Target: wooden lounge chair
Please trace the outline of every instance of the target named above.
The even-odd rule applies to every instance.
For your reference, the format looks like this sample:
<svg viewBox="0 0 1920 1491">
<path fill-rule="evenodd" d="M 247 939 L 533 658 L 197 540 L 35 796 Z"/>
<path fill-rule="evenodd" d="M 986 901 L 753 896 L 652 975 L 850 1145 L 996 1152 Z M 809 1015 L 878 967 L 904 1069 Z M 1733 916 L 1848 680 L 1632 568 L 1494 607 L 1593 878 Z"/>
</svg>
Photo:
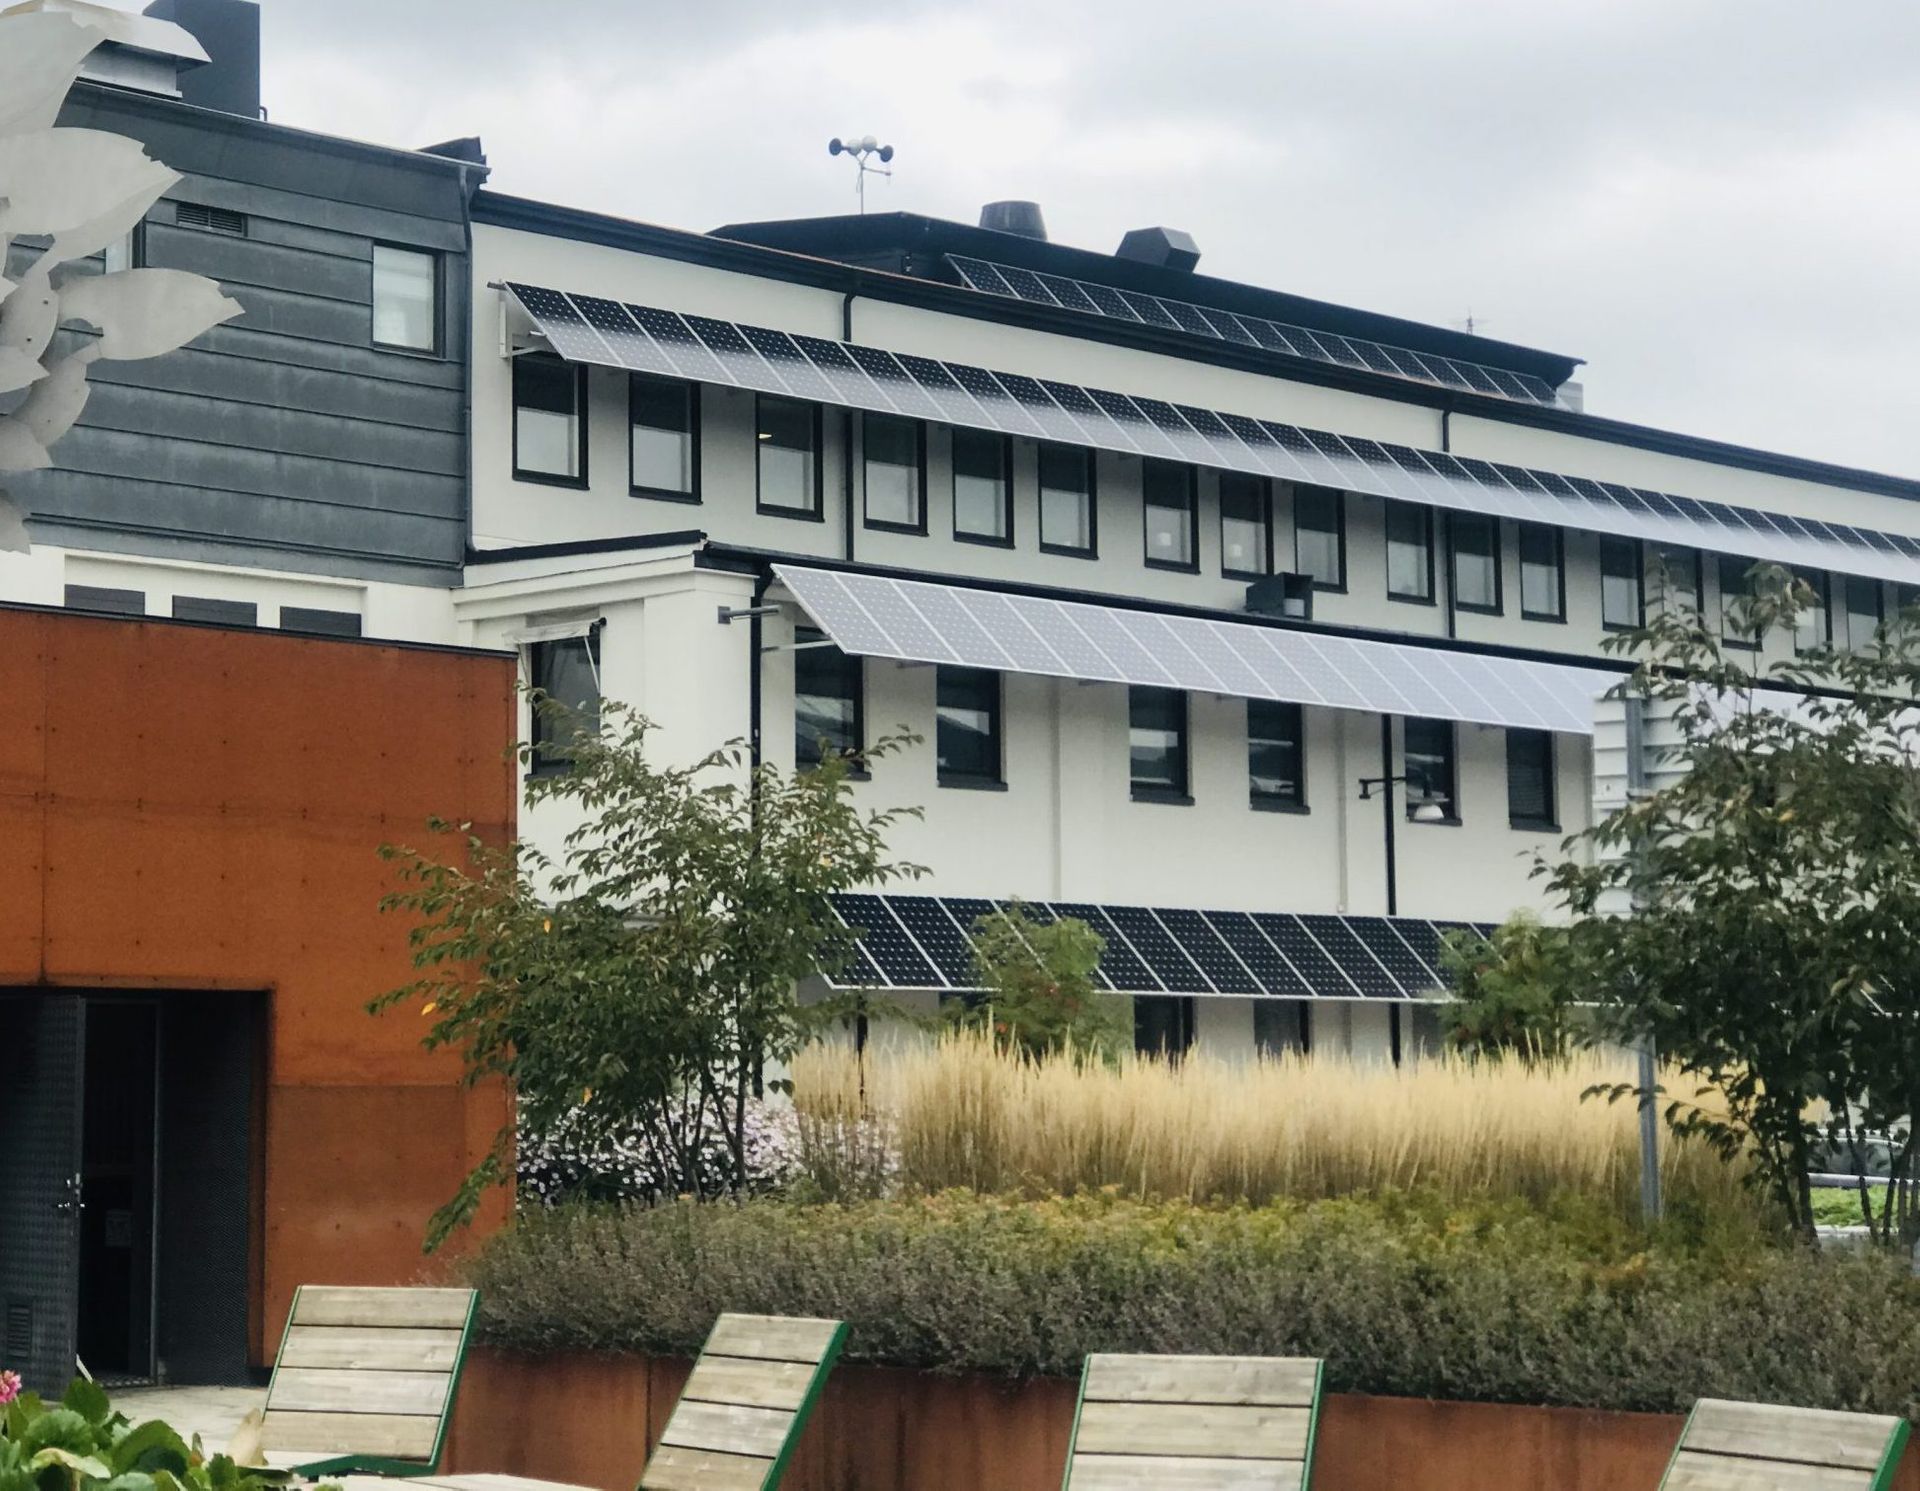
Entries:
<svg viewBox="0 0 1920 1491">
<path fill-rule="evenodd" d="M 1910 1426 L 1904 1418 L 1707 1399 L 1695 1403 L 1661 1485 L 1661 1491 L 1890 1491 Z"/>
<path fill-rule="evenodd" d="M 269 1387 L 260 1430 L 260 1444 L 270 1463 L 308 1477 L 357 1473 L 420 1477 L 437 1470 L 468 1344 L 478 1293 L 465 1288 L 382 1288 L 303 1285 L 297 1290 Z"/>
<path fill-rule="evenodd" d="M 1086 1358 L 1062 1491 L 1308 1491 L 1324 1364 L 1318 1359 L 1096 1354 Z"/>
<path fill-rule="evenodd" d="M 835 1320 L 722 1314 L 712 1330 L 639 1483 L 639 1491 L 770 1491 L 777 1487 L 846 1337 L 847 1324 Z"/>
</svg>

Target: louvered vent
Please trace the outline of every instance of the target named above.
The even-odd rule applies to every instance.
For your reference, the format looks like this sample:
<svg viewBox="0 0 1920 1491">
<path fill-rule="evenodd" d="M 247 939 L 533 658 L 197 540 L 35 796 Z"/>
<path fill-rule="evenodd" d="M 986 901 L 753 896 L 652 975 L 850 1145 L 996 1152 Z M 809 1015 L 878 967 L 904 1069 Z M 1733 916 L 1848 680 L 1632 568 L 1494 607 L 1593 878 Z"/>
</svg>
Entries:
<svg viewBox="0 0 1920 1491">
<path fill-rule="evenodd" d="M 23 1363 L 31 1355 L 33 1343 L 33 1314 L 31 1301 L 9 1297 L 6 1303 L 4 1355 L 12 1363 Z"/>
<path fill-rule="evenodd" d="M 247 217 L 243 213 L 192 203 L 182 202 L 177 204 L 177 226 L 237 236 L 247 236 Z"/>
</svg>

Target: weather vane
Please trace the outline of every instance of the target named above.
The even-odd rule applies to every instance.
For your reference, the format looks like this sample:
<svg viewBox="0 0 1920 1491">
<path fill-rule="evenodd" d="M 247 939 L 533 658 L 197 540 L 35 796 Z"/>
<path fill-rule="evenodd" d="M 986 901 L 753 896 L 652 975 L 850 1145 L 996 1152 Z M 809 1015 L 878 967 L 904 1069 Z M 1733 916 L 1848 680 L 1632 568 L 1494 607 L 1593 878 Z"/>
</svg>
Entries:
<svg viewBox="0 0 1920 1491">
<path fill-rule="evenodd" d="M 862 215 L 865 209 L 865 180 L 869 173 L 890 177 L 893 173 L 886 166 L 894 157 L 894 146 L 879 144 L 874 135 L 844 139 L 839 137 L 831 139 L 828 146 L 829 154 L 835 156 L 846 154 L 854 159 L 856 166 L 856 190 Z"/>
</svg>

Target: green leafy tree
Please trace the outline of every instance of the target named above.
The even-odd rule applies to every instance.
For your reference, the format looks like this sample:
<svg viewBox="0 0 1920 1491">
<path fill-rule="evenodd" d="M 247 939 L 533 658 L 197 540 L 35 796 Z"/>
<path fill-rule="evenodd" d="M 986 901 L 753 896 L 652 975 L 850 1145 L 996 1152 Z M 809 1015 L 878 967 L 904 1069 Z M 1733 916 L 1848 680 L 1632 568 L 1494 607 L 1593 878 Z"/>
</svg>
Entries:
<svg viewBox="0 0 1920 1491">
<path fill-rule="evenodd" d="M 1920 1107 L 1920 714 L 1913 702 L 1920 679 L 1920 632 L 1911 616 L 1884 627 L 1871 647 L 1844 653 L 1823 645 L 1763 668 L 1751 644 L 1795 630 L 1813 601 L 1809 590 L 1776 567 L 1757 566 L 1725 625 L 1735 647 L 1693 612 L 1666 607 L 1641 631 L 1620 640 L 1640 661 L 1624 692 L 1675 727 L 1659 785 L 1569 841 L 1565 859 L 1537 867 L 1570 920 L 1565 929 L 1510 944 L 1511 966 L 1500 975 L 1518 984 L 1543 971 L 1558 985 L 1558 998 L 1593 1002 L 1601 1030 L 1626 1041 L 1652 1037 L 1662 1059 L 1696 1084 L 1666 1104 L 1667 1120 L 1731 1153 L 1745 1149 L 1794 1230 L 1811 1240 L 1816 1226 L 1807 1173 L 1819 1139 L 1847 1137 L 1856 1125 L 1892 1135 L 1894 1184 L 1872 1220 L 1878 1237 L 1911 1245 L 1920 1235 L 1913 1120 Z"/>
<path fill-rule="evenodd" d="M 793 998 L 796 981 L 849 962 L 855 937 L 831 911 L 830 895 L 922 873 L 888 858 L 884 840 L 902 812 L 857 809 L 842 757 L 796 773 L 750 764 L 743 744 L 733 742 L 687 768 L 657 764 L 647 753 L 649 722 L 620 704 L 604 705 L 599 727 L 554 748 L 568 768 L 527 782 L 528 802 L 565 801 L 584 816 L 552 859 L 524 841 L 500 848 L 442 822 L 437 831 L 462 837 L 459 855 L 442 857 L 389 846 L 402 885 L 382 905 L 415 918 L 411 947 L 420 978 L 373 1001 L 370 1009 L 417 1008 L 432 1020 L 424 1044 L 460 1052 L 469 1082 L 505 1079 L 528 1131 L 561 1132 L 582 1148 L 638 1137 L 653 1173 L 678 1178 L 677 1191 L 701 1197 L 747 1185 L 746 1122 L 766 1064 L 788 1059 L 811 1031 L 810 1013 Z M 486 1190 L 510 1178 L 513 1130 L 503 1126 L 486 1157 L 429 1224 L 428 1249 L 469 1220 Z M 888 737 L 866 754 L 885 755 L 908 737 Z M 716 1136 L 726 1161 L 711 1163 Z"/>
<path fill-rule="evenodd" d="M 950 1005 L 950 1018 L 960 1026 L 989 1030 L 999 1046 L 1031 1058 L 1067 1051 L 1110 1060 L 1131 1044 L 1131 1028 L 1123 1001 L 1099 989 L 1096 975 L 1105 942 L 1086 922 L 1068 916 L 1041 922 L 1018 900 L 975 921 L 972 935 L 975 978 L 984 993 L 975 1001 Z"/>
<path fill-rule="evenodd" d="M 1516 1056 L 1528 1062 L 1564 1057 L 1584 1039 L 1588 1029 L 1578 1016 L 1576 978 L 1570 965 L 1567 941 L 1560 929 L 1545 927 L 1538 918 L 1522 912 L 1484 936 L 1476 932 L 1450 932 L 1441 943 L 1442 963 L 1457 997 L 1440 1011 L 1446 1039 L 1452 1049 L 1480 1056 Z"/>
</svg>

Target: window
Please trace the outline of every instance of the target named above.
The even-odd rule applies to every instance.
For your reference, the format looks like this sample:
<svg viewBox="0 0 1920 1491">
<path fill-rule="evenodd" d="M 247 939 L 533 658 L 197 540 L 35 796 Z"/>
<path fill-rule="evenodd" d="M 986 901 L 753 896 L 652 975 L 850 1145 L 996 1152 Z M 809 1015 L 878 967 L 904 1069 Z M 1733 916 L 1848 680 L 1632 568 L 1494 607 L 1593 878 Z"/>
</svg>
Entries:
<svg viewBox="0 0 1920 1491">
<path fill-rule="evenodd" d="M 1883 619 L 1881 589 L 1879 581 L 1861 576 L 1845 576 L 1844 581 L 1844 605 L 1845 647 L 1854 651 L 1863 651 L 1872 647 Z M 1840 619 L 1836 617 L 1836 631 Z"/>
<path fill-rule="evenodd" d="M 1262 1057 L 1275 1058 L 1291 1053 L 1306 1055 L 1311 1049 L 1311 1025 L 1310 1010 L 1307 1001 L 1273 998 L 1259 998 L 1252 1001 L 1254 1036 L 1257 1051 Z"/>
<path fill-rule="evenodd" d="M 1657 548 L 1654 555 L 1657 599 L 1663 614 L 1698 614 L 1701 610 L 1701 556 L 1698 550 L 1689 547 L 1668 545 Z"/>
<path fill-rule="evenodd" d="M 1001 730 L 1001 674 L 985 669 L 942 667 L 937 669 L 937 775 L 942 785 L 997 785 L 1002 779 Z"/>
<path fill-rule="evenodd" d="M 329 609 L 283 606 L 280 609 L 280 629 L 287 631 L 344 637 L 358 637 L 362 635 L 362 618 L 359 614 Z"/>
<path fill-rule="evenodd" d="M 1040 508 L 1040 547 L 1045 551 L 1091 557 L 1096 551 L 1094 451 L 1045 443 L 1038 448 L 1038 477 Z"/>
<path fill-rule="evenodd" d="M 1449 821 L 1459 821 L 1459 807 L 1456 795 L 1455 729 L 1452 722 L 1410 718 L 1404 722 L 1404 774 L 1406 778 L 1406 812 L 1411 819 L 1418 808 L 1429 804 L 1439 807 Z"/>
<path fill-rule="evenodd" d="M 1601 602 L 1603 626 L 1608 630 L 1637 630 L 1644 622 L 1644 570 L 1641 546 L 1637 540 L 1603 535 L 1600 540 Z"/>
<path fill-rule="evenodd" d="M 864 747 L 864 677 L 861 659 L 845 654 L 816 629 L 803 627 L 796 629 L 794 660 L 795 687 L 795 760 L 800 766 L 816 765 L 827 755 L 857 755 Z"/>
<path fill-rule="evenodd" d="M 1551 732 L 1510 728 L 1506 733 L 1508 798 L 1510 825 L 1515 828 L 1558 830 L 1553 739 Z"/>
<path fill-rule="evenodd" d="M 1145 561 L 1149 566 L 1189 571 L 1197 570 L 1196 471 L 1192 467 L 1171 462 L 1149 459 L 1143 463 L 1143 489 L 1145 524 Z"/>
<path fill-rule="evenodd" d="M 1170 1062 L 1177 1062 L 1192 1045 L 1195 1021 L 1194 997 L 1182 995 L 1135 995 L 1133 1002 L 1136 1054 L 1161 1057 Z"/>
<path fill-rule="evenodd" d="M 924 427 L 918 421 L 882 413 L 865 413 L 861 421 L 865 516 L 865 524 L 871 528 L 926 533 L 926 516 L 924 496 Z"/>
<path fill-rule="evenodd" d="M 954 531 L 956 538 L 1008 546 L 1012 544 L 1010 441 L 1002 434 L 956 427 L 952 433 Z"/>
<path fill-rule="evenodd" d="M 597 626 L 585 635 L 535 643 L 529 646 L 529 677 L 532 687 L 552 705 L 548 708 L 533 707 L 530 719 L 531 775 L 564 773 L 571 765 L 564 753 L 578 741 L 597 735 L 600 727 L 599 632 Z"/>
<path fill-rule="evenodd" d="M 1243 473 L 1227 472 L 1219 476 L 1222 574 L 1256 579 L 1272 573 L 1271 512 L 1269 485 L 1264 479 Z"/>
<path fill-rule="evenodd" d="M 1247 701 L 1250 798 L 1254 807 L 1279 810 L 1305 810 L 1303 709 L 1299 704 L 1255 699 Z"/>
<path fill-rule="evenodd" d="M 372 253 L 372 340 L 376 345 L 430 353 L 439 350 L 438 262 L 433 253 L 375 243 Z"/>
<path fill-rule="evenodd" d="M 174 619 L 192 621 L 231 627 L 253 627 L 257 625 L 257 608 L 256 603 L 199 597 L 176 595 L 172 601 L 171 613 Z"/>
<path fill-rule="evenodd" d="M 1146 687 L 1129 688 L 1129 726 L 1131 791 L 1136 800 L 1188 801 L 1187 698 L 1180 690 Z"/>
<path fill-rule="evenodd" d="M 1521 523 L 1518 530 L 1521 606 L 1523 619 L 1565 621 L 1565 599 L 1563 537 L 1560 529 L 1549 525 Z"/>
<path fill-rule="evenodd" d="M 1829 603 L 1829 576 L 1824 572 L 1794 568 L 1792 577 L 1797 584 L 1805 584 L 1812 592 L 1812 601 L 1795 615 L 1794 642 L 1796 653 L 1810 653 L 1826 647 L 1832 639 Z"/>
<path fill-rule="evenodd" d="M 136 226 L 107 246 L 103 251 L 103 273 L 114 273 L 141 266 L 145 264 L 145 243 L 144 222 Z"/>
<path fill-rule="evenodd" d="M 1295 572 L 1309 576 L 1316 589 L 1338 591 L 1345 590 L 1343 494 L 1334 489 L 1298 485 L 1294 490 Z"/>
<path fill-rule="evenodd" d="M 139 590 L 72 584 L 67 584 L 64 593 L 64 605 L 71 609 L 134 616 L 146 615 L 145 594 Z"/>
<path fill-rule="evenodd" d="M 629 421 L 630 491 L 635 494 L 690 502 L 698 501 L 698 395 L 696 385 L 637 375 L 629 377 Z"/>
<path fill-rule="evenodd" d="M 1716 572 L 1719 594 L 1720 633 L 1723 644 L 1746 648 L 1757 648 L 1758 640 L 1749 623 L 1742 622 L 1738 610 L 1740 602 L 1750 594 L 1749 572 L 1756 562 L 1742 556 L 1720 555 L 1716 558 Z"/>
<path fill-rule="evenodd" d="M 763 512 L 820 520 L 820 466 L 818 410 L 815 406 L 763 393 L 756 398 L 758 508 Z"/>
<path fill-rule="evenodd" d="M 529 354 L 514 358 L 512 383 L 514 407 L 513 474 L 515 478 L 584 487 L 586 483 L 585 407 L 586 368 L 543 355 Z"/>
<path fill-rule="evenodd" d="M 1449 515 L 1449 530 L 1451 542 L 1453 602 L 1457 610 L 1495 614 L 1502 610 L 1498 519 L 1484 515 L 1455 512 Z"/>
<path fill-rule="evenodd" d="M 1390 499 L 1386 504 L 1387 590 L 1390 598 L 1428 603 L 1433 601 L 1433 516 L 1431 508 Z"/>
</svg>

